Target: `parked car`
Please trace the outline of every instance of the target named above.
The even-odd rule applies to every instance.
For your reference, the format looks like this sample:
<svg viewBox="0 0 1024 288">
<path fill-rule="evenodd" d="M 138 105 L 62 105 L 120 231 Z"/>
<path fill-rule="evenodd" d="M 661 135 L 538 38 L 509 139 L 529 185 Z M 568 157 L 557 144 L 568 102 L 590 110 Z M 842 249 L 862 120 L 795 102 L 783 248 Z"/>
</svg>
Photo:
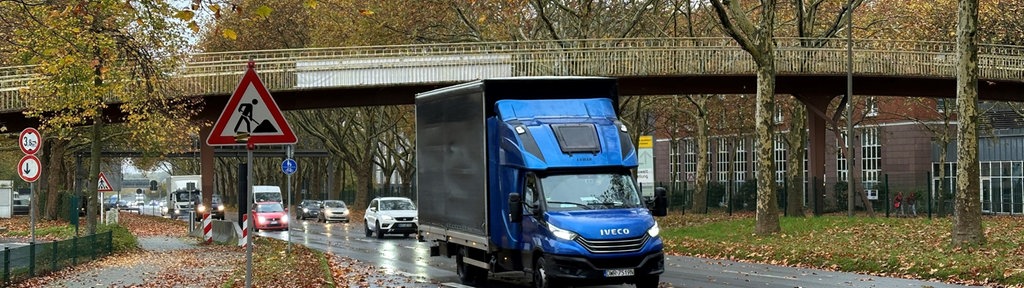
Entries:
<svg viewBox="0 0 1024 288">
<path fill-rule="evenodd" d="M 253 226 L 254 230 L 288 230 L 288 216 L 287 212 L 279 202 L 258 202 L 253 212 L 255 220 Z"/>
<path fill-rule="evenodd" d="M 299 205 L 301 212 L 297 218 L 304 220 L 308 218 L 318 218 L 320 211 L 321 201 L 317 200 L 302 200 Z"/>
<path fill-rule="evenodd" d="M 415 203 L 408 198 L 402 197 L 383 197 L 373 199 L 366 211 L 364 216 L 365 230 L 366 237 L 369 237 L 376 233 L 378 238 L 384 238 L 384 234 L 401 234 L 405 237 L 417 232 L 418 224 L 418 216 Z"/>
<path fill-rule="evenodd" d="M 331 221 L 342 221 L 347 223 L 350 221 L 349 216 L 349 210 L 344 201 L 338 200 L 325 200 L 320 206 L 320 211 L 317 221 L 327 223 Z"/>
</svg>

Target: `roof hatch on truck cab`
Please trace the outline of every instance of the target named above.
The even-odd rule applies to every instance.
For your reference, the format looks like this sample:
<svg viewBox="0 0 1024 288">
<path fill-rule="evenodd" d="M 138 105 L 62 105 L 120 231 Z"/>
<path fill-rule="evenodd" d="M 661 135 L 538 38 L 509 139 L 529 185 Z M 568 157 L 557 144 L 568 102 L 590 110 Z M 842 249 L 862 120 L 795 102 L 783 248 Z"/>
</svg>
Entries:
<svg viewBox="0 0 1024 288">
<path fill-rule="evenodd" d="M 601 149 L 595 126 L 591 123 L 580 123 L 576 124 L 551 124 L 551 128 L 563 153 L 569 154 L 574 153 L 599 153 Z"/>
</svg>

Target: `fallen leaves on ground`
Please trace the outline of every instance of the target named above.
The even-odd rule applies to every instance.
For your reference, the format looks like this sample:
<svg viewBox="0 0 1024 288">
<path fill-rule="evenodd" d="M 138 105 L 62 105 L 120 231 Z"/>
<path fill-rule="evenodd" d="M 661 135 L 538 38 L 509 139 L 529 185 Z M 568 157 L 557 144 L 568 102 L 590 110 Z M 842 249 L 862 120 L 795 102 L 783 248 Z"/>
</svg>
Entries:
<svg viewBox="0 0 1024 288">
<path fill-rule="evenodd" d="M 905 218 L 827 216 L 798 218 L 782 217 L 782 232 L 769 236 L 753 235 L 754 215 L 750 212 L 727 215 L 722 213 L 674 215 L 658 219 L 667 254 L 680 255 L 862 273 L 881 276 L 932 280 L 971 285 L 1024 285 L 1024 249 L 1024 226 L 1021 217 L 999 216 L 985 216 L 983 225 L 988 244 L 972 248 L 952 248 L 950 232 L 952 225 L 950 217 L 930 220 L 925 217 Z"/>
<path fill-rule="evenodd" d="M 123 212 L 119 214 L 119 224 L 133 233 L 136 237 L 159 236 L 185 236 L 187 233 L 187 226 L 185 222 L 157 216 L 142 215 L 131 213 Z"/>
</svg>

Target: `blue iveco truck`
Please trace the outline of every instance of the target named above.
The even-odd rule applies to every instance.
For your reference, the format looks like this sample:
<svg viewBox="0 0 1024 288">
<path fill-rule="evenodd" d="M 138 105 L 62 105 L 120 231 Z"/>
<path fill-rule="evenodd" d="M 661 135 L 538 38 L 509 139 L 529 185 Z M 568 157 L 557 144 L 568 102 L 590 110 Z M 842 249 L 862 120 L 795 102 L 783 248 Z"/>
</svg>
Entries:
<svg viewBox="0 0 1024 288">
<path fill-rule="evenodd" d="M 638 165 L 636 152 L 626 127 L 617 117 L 617 83 L 615 79 L 595 77 L 529 77 L 486 79 L 421 93 L 416 96 L 417 158 L 417 178 L 419 214 L 419 240 L 432 242 L 430 255 L 455 258 L 460 281 L 469 285 L 484 285 L 489 273 L 521 271 L 531 276 L 535 287 L 555 287 L 567 285 L 635 283 L 639 287 L 657 287 L 664 265 L 663 246 L 655 216 L 664 216 L 664 193 L 658 193 L 652 209 L 645 205 L 631 172 Z"/>
</svg>

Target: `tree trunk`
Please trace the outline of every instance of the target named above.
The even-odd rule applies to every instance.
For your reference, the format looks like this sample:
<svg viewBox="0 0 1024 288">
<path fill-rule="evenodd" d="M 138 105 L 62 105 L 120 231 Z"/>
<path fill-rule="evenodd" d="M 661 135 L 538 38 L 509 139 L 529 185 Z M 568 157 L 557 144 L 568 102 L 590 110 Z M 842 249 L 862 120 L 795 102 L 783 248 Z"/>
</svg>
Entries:
<svg viewBox="0 0 1024 288">
<path fill-rule="evenodd" d="M 807 122 L 806 109 L 802 103 L 794 100 L 794 107 L 790 123 L 790 131 L 786 136 L 790 152 L 787 160 L 789 169 L 786 171 L 789 184 L 787 188 L 786 203 L 786 215 L 793 217 L 804 217 L 803 200 L 804 177 L 803 168 L 804 151 L 806 147 L 807 133 L 806 128 Z"/>
<path fill-rule="evenodd" d="M 959 59 L 956 72 L 957 80 L 957 113 L 959 121 L 957 136 L 958 162 L 957 185 L 952 233 L 951 238 L 953 246 L 958 247 L 983 244 L 985 240 L 982 228 L 979 190 L 980 186 L 978 155 L 978 113 L 977 109 L 978 93 L 977 38 L 978 0 L 959 0 L 957 38 L 956 50 Z"/>
<path fill-rule="evenodd" d="M 103 119 L 101 109 L 97 109 L 100 111 L 93 118 L 93 122 L 91 134 L 92 140 L 90 146 L 89 170 L 86 183 L 86 192 L 83 201 L 87 201 L 87 234 L 95 234 L 97 230 L 99 206 L 99 200 L 97 196 L 98 190 L 98 175 L 100 171 L 102 144 L 101 146 Z"/>
<path fill-rule="evenodd" d="M 46 157 L 49 161 L 47 161 L 47 182 L 45 196 L 46 194 L 46 210 L 43 212 L 42 219 L 47 220 L 56 220 L 58 217 L 58 204 L 61 189 L 67 189 L 58 183 L 71 183 L 61 181 L 66 172 L 66 168 L 64 164 L 64 158 L 67 144 L 68 141 L 53 137 L 49 141 Z"/>
<path fill-rule="evenodd" d="M 354 205 L 361 209 L 367 207 L 369 201 L 373 196 L 371 195 L 372 175 L 372 162 L 369 162 L 370 165 L 361 165 L 355 169 L 356 183 L 356 196 Z"/>
<path fill-rule="evenodd" d="M 693 207 L 694 213 L 708 213 L 708 206 L 711 205 L 707 189 L 708 177 L 707 173 L 708 161 L 707 157 L 708 147 L 708 124 L 705 117 L 701 117 L 697 122 L 697 136 L 695 140 L 697 147 L 697 156 L 695 184 L 694 186 Z"/>
<path fill-rule="evenodd" d="M 775 192 L 775 185 L 773 177 L 772 145 L 773 115 L 774 107 L 773 103 L 775 87 L 775 72 L 773 51 L 769 48 L 764 54 L 759 56 L 767 58 L 757 69 L 757 92 L 756 99 L 755 132 L 757 141 L 760 145 L 756 148 L 758 152 L 757 159 L 759 170 L 757 174 L 757 195 L 755 233 L 759 235 L 772 234 L 780 231 L 778 207 Z"/>
</svg>

